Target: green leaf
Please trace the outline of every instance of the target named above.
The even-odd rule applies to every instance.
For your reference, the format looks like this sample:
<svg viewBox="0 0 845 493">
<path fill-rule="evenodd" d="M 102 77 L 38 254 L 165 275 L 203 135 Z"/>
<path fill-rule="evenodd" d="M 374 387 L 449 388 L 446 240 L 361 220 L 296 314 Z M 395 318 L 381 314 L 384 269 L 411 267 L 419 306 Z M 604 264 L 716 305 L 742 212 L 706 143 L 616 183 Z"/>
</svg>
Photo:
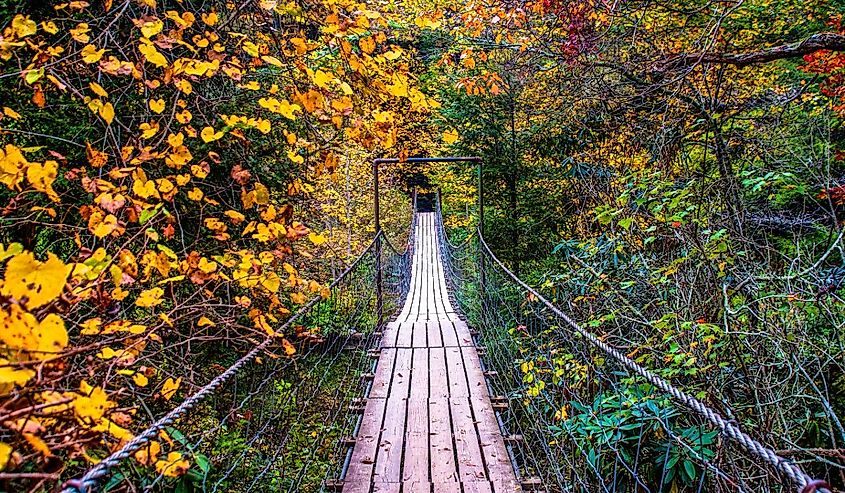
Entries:
<svg viewBox="0 0 845 493">
<path fill-rule="evenodd" d="M 197 454 L 194 458 L 198 467 L 206 474 L 210 471 L 211 467 L 210 460 L 205 456 L 201 454 Z"/>
<path fill-rule="evenodd" d="M 690 481 L 694 480 L 696 476 L 696 470 L 694 464 L 690 461 L 684 459 L 683 464 L 684 470 L 687 476 Z"/>
<path fill-rule="evenodd" d="M 44 67 L 41 68 L 27 71 L 25 77 L 26 82 L 29 84 L 33 84 L 44 76 Z"/>
</svg>

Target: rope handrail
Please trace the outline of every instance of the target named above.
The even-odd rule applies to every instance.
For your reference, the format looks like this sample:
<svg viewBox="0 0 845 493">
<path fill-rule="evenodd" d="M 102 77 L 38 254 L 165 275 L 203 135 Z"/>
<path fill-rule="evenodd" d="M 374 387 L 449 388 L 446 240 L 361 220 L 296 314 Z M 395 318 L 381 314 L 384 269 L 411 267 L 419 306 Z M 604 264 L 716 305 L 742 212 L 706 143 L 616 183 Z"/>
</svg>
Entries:
<svg viewBox="0 0 845 493">
<path fill-rule="evenodd" d="M 828 492 L 830 487 L 825 481 L 814 479 L 805 473 L 798 465 L 779 455 L 775 451 L 756 440 L 699 400 L 674 386 L 669 382 L 636 362 L 618 350 L 601 340 L 595 335 L 578 324 L 570 317 L 509 270 L 490 249 L 480 231 L 476 230 L 483 253 L 492 259 L 497 267 L 521 288 L 532 295 L 556 316 L 583 337 L 593 346 L 612 358 L 628 369 L 644 378 L 650 383 L 670 396 L 675 400 L 705 418 L 726 436 L 739 444 L 754 455 L 764 460 L 775 469 L 785 474 L 798 488 L 800 493 Z"/>
<path fill-rule="evenodd" d="M 275 336 L 268 336 L 261 342 L 200 389 L 187 398 L 176 407 L 125 444 L 119 449 L 84 473 L 81 477 L 69 480 L 64 484 L 61 493 L 87 493 L 109 475 L 111 470 L 151 441 L 159 432 L 172 424 L 181 416 L 214 393 L 225 383 L 263 351 L 275 340 Z M 357 258 L 328 286 L 330 290 L 338 286 L 363 260 L 366 256 L 374 251 L 378 239 L 384 235 L 382 230 L 373 239 Z M 323 298 L 318 294 L 287 319 L 277 332 L 283 332 L 311 311 Z"/>
</svg>

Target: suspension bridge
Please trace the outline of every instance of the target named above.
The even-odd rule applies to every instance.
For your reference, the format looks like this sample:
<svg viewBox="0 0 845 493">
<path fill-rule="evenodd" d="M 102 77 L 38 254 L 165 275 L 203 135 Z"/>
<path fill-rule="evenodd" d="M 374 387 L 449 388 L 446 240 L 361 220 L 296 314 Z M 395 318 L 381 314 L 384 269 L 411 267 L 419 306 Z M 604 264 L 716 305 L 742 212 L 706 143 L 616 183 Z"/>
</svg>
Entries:
<svg viewBox="0 0 845 493">
<path fill-rule="evenodd" d="M 284 491 L 364 493 L 490 493 L 532 491 L 559 492 L 720 492 L 787 491 L 807 493 L 832 491 L 827 482 L 816 478 L 836 467 L 821 457 L 807 464 L 799 464 L 776 452 L 777 437 L 755 437 L 693 395 L 674 385 L 582 326 L 507 269 L 488 247 L 481 227 L 459 244 L 451 243 L 444 225 L 439 192 L 432 212 L 415 209 L 406 249 L 396 248 L 379 225 L 378 166 L 389 159 L 374 162 L 376 234 L 371 244 L 331 285 L 331 296 L 310 301 L 278 328 L 280 333 L 299 333 L 296 357 L 279 357 L 272 336 L 259 341 L 207 382 L 196 382 L 190 396 L 81 475 L 65 483 L 63 493 L 99 491 Z M 189 461 L 189 470 L 174 483 L 167 469 L 141 467 L 157 442 L 167 442 Z M 460 160 L 478 162 L 476 158 L 450 158 L 430 161 Z"/>
</svg>

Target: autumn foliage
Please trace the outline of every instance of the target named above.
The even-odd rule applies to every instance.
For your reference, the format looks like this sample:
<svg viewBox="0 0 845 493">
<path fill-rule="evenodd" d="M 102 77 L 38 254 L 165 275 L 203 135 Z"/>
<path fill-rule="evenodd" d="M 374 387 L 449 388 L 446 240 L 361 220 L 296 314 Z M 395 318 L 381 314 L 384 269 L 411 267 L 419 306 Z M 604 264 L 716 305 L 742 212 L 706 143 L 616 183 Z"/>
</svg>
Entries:
<svg viewBox="0 0 845 493">
<path fill-rule="evenodd" d="M 147 0 L 21 3 L 0 22 L 0 58 L 2 62 L 0 138 L 0 273 L 0 471 L 55 473 L 54 479 L 65 479 L 127 441 L 149 422 L 139 404 L 167 410 L 222 368 L 191 368 L 193 357 L 223 347 L 236 354 L 268 335 L 277 337 L 282 358 L 294 354 L 297 335 L 275 332 L 281 321 L 312 297 L 325 297 L 335 260 L 348 260 L 367 237 L 367 220 L 356 218 L 337 232 L 351 250 L 327 249 L 332 233 L 312 205 L 338 186 L 341 154 L 355 152 L 363 159 L 397 146 L 397 128 L 403 119 L 426 114 L 436 103 L 416 88 L 407 51 L 398 45 L 386 15 L 354 2 L 206 2 Z M 169 477 L 181 475 L 191 466 L 165 435 L 134 456 L 138 465 Z"/>
</svg>

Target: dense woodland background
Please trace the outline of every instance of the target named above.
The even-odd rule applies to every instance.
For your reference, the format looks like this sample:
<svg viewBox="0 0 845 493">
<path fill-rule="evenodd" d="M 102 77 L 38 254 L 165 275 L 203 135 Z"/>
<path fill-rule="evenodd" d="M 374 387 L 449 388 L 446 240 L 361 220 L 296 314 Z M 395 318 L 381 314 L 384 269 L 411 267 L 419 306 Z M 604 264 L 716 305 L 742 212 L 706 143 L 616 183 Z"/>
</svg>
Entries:
<svg viewBox="0 0 845 493">
<path fill-rule="evenodd" d="M 313 297 L 329 297 L 327 286 L 373 239 L 370 159 L 383 156 L 477 155 L 483 158 L 488 243 L 515 272 L 612 344 L 701 398 L 789 458 L 806 462 L 841 488 L 845 483 L 845 334 L 843 222 L 845 189 L 845 5 L 825 0 L 630 1 L 423 2 L 148 0 L 0 1 L 0 397 L 0 489 L 49 491 L 103 457 L 215 375 L 267 334 L 277 337 L 272 358 L 295 358 L 315 338 L 313 332 L 275 333 L 282 320 Z M 421 166 L 404 163 L 383 168 L 383 207 L 387 237 L 400 246 L 407 239 L 412 191 L 443 193 L 448 229 L 456 242 L 471 234 L 476 224 L 476 169 L 465 165 Z M 161 487 L 193 487 L 197 472 L 209 466 L 164 437 L 156 450 L 135 456 L 138 477 L 162 475 Z M 533 374 L 525 394 L 537 396 L 537 378 Z M 691 481 L 678 472 L 674 491 Z"/>
</svg>

